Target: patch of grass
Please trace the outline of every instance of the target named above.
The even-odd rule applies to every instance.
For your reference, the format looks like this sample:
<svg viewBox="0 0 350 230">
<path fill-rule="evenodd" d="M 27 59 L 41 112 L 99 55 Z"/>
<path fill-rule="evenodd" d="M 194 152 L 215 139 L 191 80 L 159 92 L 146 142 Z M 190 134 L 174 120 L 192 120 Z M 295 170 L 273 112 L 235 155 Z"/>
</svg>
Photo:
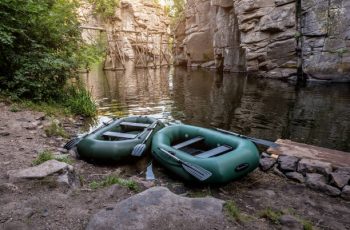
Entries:
<svg viewBox="0 0 350 230">
<path fill-rule="evenodd" d="M 48 150 L 44 150 L 43 152 L 39 153 L 37 157 L 32 163 L 34 166 L 37 165 L 41 164 L 46 161 L 54 159 L 54 156 L 52 152 Z"/>
<path fill-rule="evenodd" d="M 10 111 L 14 112 L 18 112 L 22 109 L 28 109 L 43 112 L 47 115 L 51 116 L 68 115 L 79 115 L 87 117 L 95 117 L 97 113 L 97 107 L 91 96 L 90 92 L 86 89 L 80 84 L 75 85 L 66 87 L 60 98 L 55 100 L 49 99 L 44 102 L 18 98 L 5 94 L 0 96 L 7 98 L 9 102 L 14 104 L 10 107 Z"/>
<path fill-rule="evenodd" d="M 59 157 L 55 156 L 54 155 L 51 151 L 47 150 L 45 150 L 38 154 L 37 158 L 33 160 L 32 165 L 36 166 L 50 160 L 55 160 L 69 164 L 71 164 L 74 162 L 67 156 L 63 156 Z"/>
<path fill-rule="evenodd" d="M 231 200 L 229 201 L 228 201 L 224 204 L 224 208 L 231 218 L 232 218 L 238 222 L 243 222 L 244 220 L 243 216 L 242 215 L 235 202 Z"/>
<path fill-rule="evenodd" d="M 73 114 L 78 114 L 87 117 L 94 117 L 97 113 L 97 107 L 95 103 L 92 99 L 92 97 L 89 91 L 82 86 L 71 86 L 67 88 L 67 97 L 64 104 L 66 105 Z"/>
<path fill-rule="evenodd" d="M 190 197 L 203 197 L 212 196 L 212 193 L 210 188 L 209 185 L 206 189 L 194 190 L 190 191 L 188 195 Z"/>
<path fill-rule="evenodd" d="M 14 104 L 12 105 L 11 106 L 9 110 L 12 112 L 18 112 L 22 110 L 17 106 L 19 105 Z"/>
<path fill-rule="evenodd" d="M 306 230 L 313 230 L 313 226 L 311 222 L 307 220 L 303 220 L 302 222 L 303 226 L 303 229 Z"/>
<path fill-rule="evenodd" d="M 49 116 L 66 115 L 73 115 L 67 107 L 57 103 L 51 102 L 52 103 L 39 102 L 35 102 L 27 100 L 20 100 L 22 101 L 18 104 L 23 108 L 27 108 L 31 110 L 42 112 Z"/>
<path fill-rule="evenodd" d="M 45 128 L 45 132 L 48 137 L 56 136 L 60 136 L 64 138 L 68 138 L 69 137 L 67 133 L 64 129 L 64 128 L 60 126 L 60 125 L 55 122 L 52 122 L 49 126 Z"/>
<path fill-rule="evenodd" d="M 67 156 L 61 156 L 59 157 L 55 157 L 54 159 L 58 161 L 63 162 L 67 164 L 73 164 L 73 160 Z"/>
<path fill-rule="evenodd" d="M 269 207 L 265 209 L 260 212 L 259 215 L 260 217 L 265 218 L 269 220 L 275 224 L 279 224 L 279 219 L 282 215 L 283 213 L 281 211 L 277 211 L 273 210 Z"/>
<path fill-rule="evenodd" d="M 132 180 L 125 179 L 110 175 L 111 176 L 107 176 L 104 180 L 100 181 L 93 181 L 89 184 L 90 188 L 95 189 L 107 187 L 115 184 L 122 185 L 120 186 L 125 187 L 133 191 L 138 191 L 139 189 L 139 188 L 136 182 Z"/>
</svg>

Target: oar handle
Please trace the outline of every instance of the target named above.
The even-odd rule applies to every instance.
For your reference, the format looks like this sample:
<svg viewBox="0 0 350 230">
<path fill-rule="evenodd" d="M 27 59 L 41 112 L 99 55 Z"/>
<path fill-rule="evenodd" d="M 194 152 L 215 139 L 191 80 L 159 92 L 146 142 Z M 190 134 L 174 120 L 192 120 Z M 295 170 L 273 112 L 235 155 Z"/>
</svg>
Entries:
<svg viewBox="0 0 350 230">
<path fill-rule="evenodd" d="M 174 155 L 168 151 L 164 149 L 160 148 L 158 149 L 165 153 L 172 158 L 176 160 L 176 161 L 181 163 L 182 161 Z"/>
<path fill-rule="evenodd" d="M 153 122 L 149 128 L 146 129 L 151 131 L 147 134 L 147 135 L 143 142 L 142 143 L 142 144 L 146 143 L 149 138 L 151 135 L 153 131 L 157 125 L 158 124 L 158 120 L 154 121 L 156 122 Z"/>
<path fill-rule="evenodd" d="M 234 135 L 240 137 L 244 138 L 248 138 L 248 137 L 241 134 L 240 134 L 233 132 L 225 130 L 218 128 L 215 129 L 221 132 Z"/>
<path fill-rule="evenodd" d="M 232 135 L 243 138 L 247 139 L 257 144 L 259 144 L 275 148 L 275 147 L 279 147 L 279 144 L 276 143 L 271 141 L 261 139 L 250 137 L 236 133 L 229 131 L 217 128 L 215 129 L 220 132 Z"/>
</svg>

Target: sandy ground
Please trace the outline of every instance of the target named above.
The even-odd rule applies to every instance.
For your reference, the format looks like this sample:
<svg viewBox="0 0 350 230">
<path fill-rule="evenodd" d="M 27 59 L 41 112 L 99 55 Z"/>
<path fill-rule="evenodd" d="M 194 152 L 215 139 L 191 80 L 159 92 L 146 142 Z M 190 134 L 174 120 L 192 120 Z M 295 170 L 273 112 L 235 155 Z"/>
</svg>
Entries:
<svg viewBox="0 0 350 230">
<path fill-rule="evenodd" d="M 244 217 L 242 221 L 230 220 L 232 229 L 284 229 L 288 227 L 261 216 L 268 208 L 277 213 L 289 214 L 302 221 L 309 221 L 315 229 L 350 229 L 350 203 L 340 198 L 334 198 L 311 190 L 302 185 L 285 179 L 271 173 L 267 174 L 257 170 L 241 180 L 220 186 L 189 186 L 176 179 L 171 177 L 156 163 L 154 171 L 157 178 L 155 183 L 145 182 L 144 173 L 148 161 L 147 157 L 138 162 L 129 165 L 123 164 L 97 165 L 71 156 L 77 177 L 81 186 L 73 188 L 58 183 L 51 178 L 39 180 L 11 183 L 6 175 L 9 170 L 26 168 L 31 166 L 38 153 L 46 149 L 58 152 L 67 140 L 60 137 L 46 137 L 44 127 L 50 120 L 41 113 L 25 110 L 13 112 L 10 105 L 0 102 L 0 225 L 0 229 L 84 229 L 88 222 L 90 217 L 99 210 L 110 206 L 121 200 L 131 196 L 137 192 L 115 185 L 98 189 L 91 189 L 89 185 L 93 180 L 98 180 L 112 173 L 117 174 L 124 178 L 131 178 L 137 181 L 141 192 L 154 184 L 165 186 L 175 193 L 191 197 L 213 196 L 225 200 L 234 200 L 240 213 Z M 65 118 L 60 118 L 61 123 L 68 133 L 73 134 L 80 130 L 82 121 Z"/>
</svg>

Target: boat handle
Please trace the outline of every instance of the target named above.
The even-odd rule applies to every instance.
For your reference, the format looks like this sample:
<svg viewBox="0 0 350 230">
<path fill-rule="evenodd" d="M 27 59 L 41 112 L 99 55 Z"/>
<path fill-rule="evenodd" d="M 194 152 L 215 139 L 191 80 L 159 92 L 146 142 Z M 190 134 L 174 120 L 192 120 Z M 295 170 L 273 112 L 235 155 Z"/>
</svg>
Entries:
<svg viewBox="0 0 350 230">
<path fill-rule="evenodd" d="M 235 168 L 236 173 L 237 172 L 240 172 L 248 168 L 249 167 L 249 163 L 243 163 L 239 165 Z"/>
</svg>

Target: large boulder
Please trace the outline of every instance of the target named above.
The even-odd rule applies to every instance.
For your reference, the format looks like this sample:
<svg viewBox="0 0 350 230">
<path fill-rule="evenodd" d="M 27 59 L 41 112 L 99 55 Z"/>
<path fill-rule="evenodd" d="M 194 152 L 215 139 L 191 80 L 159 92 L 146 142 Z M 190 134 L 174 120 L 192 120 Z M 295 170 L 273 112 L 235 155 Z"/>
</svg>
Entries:
<svg viewBox="0 0 350 230">
<path fill-rule="evenodd" d="M 120 202 L 111 207 L 106 208 L 101 210 L 92 217 L 89 222 L 86 229 L 91 230 L 98 229 L 102 230 L 107 229 L 157 229 L 196 229 L 200 230 L 207 229 L 229 229 L 229 223 L 222 211 L 223 207 L 224 201 L 213 198 L 188 198 L 177 195 L 171 192 L 167 188 L 161 187 L 154 187 Z"/>
</svg>

